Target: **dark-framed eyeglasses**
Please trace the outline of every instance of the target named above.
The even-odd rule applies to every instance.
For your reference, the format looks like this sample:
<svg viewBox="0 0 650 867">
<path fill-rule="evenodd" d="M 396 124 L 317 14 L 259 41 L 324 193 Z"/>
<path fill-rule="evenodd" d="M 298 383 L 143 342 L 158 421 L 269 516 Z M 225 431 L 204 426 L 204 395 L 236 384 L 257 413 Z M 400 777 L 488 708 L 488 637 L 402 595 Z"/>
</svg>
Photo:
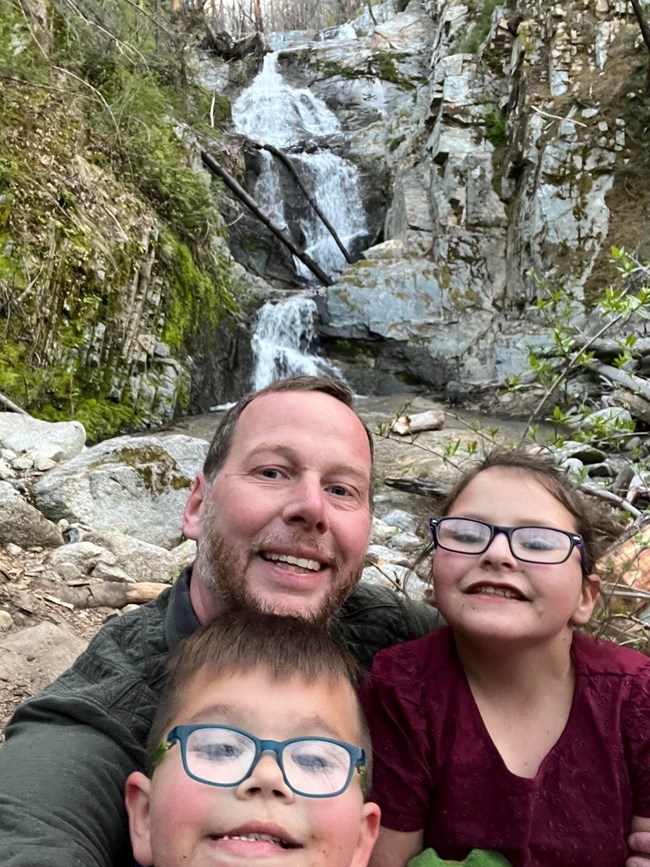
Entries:
<svg viewBox="0 0 650 867">
<path fill-rule="evenodd" d="M 429 527 L 432 533 L 435 546 L 451 552 L 475 555 L 483 554 L 489 547 L 497 534 L 502 533 L 507 537 L 511 553 L 517 559 L 524 562 L 543 564 L 557 564 L 565 562 L 570 556 L 574 548 L 579 548 L 582 566 L 585 569 L 584 542 L 582 535 L 553 528 L 533 525 L 529 526 L 503 527 L 472 519 L 460 517 L 444 517 L 430 520 Z"/>
<path fill-rule="evenodd" d="M 296 794 L 304 797 L 321 798 L 337 796 L 346 790 L 355 771 L 360 774 L 362 790 L 365 790 L 366 757 L 362 748 L 333 739 L 317 737 L 289 739 L 285 741 L 261 740 L 246 731 L 231 726 L 202 724 L 198 725 L 179 725 L 172 728 L 154 754 L 153 765 L 157 765 L 174 743 L 179 742 L 183 766 L 187 775 L 198 782 L 221 787 L 236 787 L 250 776 L 264 752 L 270 751 L 274 753 L 286 784 Z"/>
</svg>

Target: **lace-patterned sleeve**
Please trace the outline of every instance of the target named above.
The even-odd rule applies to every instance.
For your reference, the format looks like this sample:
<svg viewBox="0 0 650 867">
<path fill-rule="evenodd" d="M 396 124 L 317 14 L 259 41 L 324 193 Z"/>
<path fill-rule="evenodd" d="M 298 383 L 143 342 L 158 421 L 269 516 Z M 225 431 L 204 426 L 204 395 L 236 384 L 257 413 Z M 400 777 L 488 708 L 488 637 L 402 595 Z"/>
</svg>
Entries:
<svg viewBox="0 0 650 867">
<path fill-rule="evenodd" d="M 434 765 L 431 733 L 423 713 L 426 684 L 414 647 L 424 642 L 418 641 L 392 648 L 376 655 L 370 678 L 362 690 L 362 702 L 369 724 L 373 747 L 373 782 L 371 799 L 380 805 L 382 812 L 382 825 L 392 830 L 408 832 L 421 830 L 425 825 L 434 783 L 432 769 Z"/>
</svg>

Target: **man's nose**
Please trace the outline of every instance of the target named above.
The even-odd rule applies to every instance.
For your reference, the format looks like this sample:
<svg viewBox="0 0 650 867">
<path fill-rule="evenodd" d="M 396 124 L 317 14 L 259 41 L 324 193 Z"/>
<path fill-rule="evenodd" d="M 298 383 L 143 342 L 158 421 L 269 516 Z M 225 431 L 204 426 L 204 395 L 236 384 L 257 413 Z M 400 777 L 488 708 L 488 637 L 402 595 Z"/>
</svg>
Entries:
<svg viewBox="0 0 650 867">
<path fill-rule="evenodd" d="M 326 496 L 320 479 L 304 477 L 295 482 L 291 487 L 288 498 L 283 511 L 283 518 L 287 524 L 302 524 L 305 529 L 323 532 L 328 528 Z"/>
<path fill-rule="evenodd" d="M 246 799 L 258 794 L 280 798 L 288 802 L 292 801 L 295 795 L 285 781 L 277 757 L 273 752 L 265 751 L 261 755 L 249 776 L 236 787 L 236 796 L 242 799 Z"/>
</svg>

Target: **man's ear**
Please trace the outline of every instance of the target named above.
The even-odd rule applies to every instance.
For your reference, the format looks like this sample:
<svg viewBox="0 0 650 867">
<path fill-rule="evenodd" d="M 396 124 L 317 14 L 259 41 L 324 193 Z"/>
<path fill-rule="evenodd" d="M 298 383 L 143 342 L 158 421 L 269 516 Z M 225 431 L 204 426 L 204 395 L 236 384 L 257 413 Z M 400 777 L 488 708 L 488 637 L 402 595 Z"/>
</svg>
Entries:
<svg viewBox="0 0 650 867">
<path fill-rule="evenodd" d="M 189 539 L 198 540 L 202 525 L 202 504 L 209 490 L 209 486 L 202 473 L 198 473 L 194 480 L 190 494 L 184 510 L 183 519 L 182 523 L 184 535 Z"/>
<path fill-rule="evenodd" d="M 576 608 L 571 618 L 571 624 L 576 625 L 583 625 L 587 623 L 600 596 L 601 588 L 601 580 L 599 576 L 595 574 L 590 574 L 582 578 L 581 594 Z"/>
<path fill-rule="evenodd" d="M 150 794 L 151 780 L 140 772 L 132 772 L 126 780 L 125 793 L 125 802 L 128 815 L 131 843 L 134 856 L 138 863 L 144 867 L 149 867 L 153 864 L 153 860 L 150 835 Z"/>
<path fill-rule="evenodd" d="M 360 822 L 360 829 L 356 847 L 349 867 L 367 867 L 371 854 L 379 833 L 381 814 L 379 806 L 371 801 L 363 804 L 362 812 Z"/>
</svg>

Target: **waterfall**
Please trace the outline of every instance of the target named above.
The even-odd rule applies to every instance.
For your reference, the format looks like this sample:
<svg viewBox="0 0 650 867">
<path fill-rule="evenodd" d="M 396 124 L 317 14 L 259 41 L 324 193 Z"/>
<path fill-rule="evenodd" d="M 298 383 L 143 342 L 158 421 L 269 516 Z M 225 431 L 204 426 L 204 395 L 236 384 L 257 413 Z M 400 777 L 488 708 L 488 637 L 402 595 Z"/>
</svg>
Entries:
<svg viewBox="0 0 650 867">
<path fill-rule="evenodd" d="M 363 242 L 368 230 L 362 201 L 358 170 L 355 165 L 321 146 L 323 142 L 341 134 L 341 125 L 333 112 L 307 89 L 291 87 L 278 72 L 278 53 L 270 53 L 265 56 L 262 70 L 234 104 L 232 110 L 233 121 L 237 130 L 253 140 L 285 150 L 291 147 L 291 153 L 287 154 L 301 178 L 347 248 Z M 327 273 L 336 274 L 343 271 L 347 263 L 326 227 L 311 207 L 301 207 L 298 213 L 288 213 L 288 206 L 282 195 L 280 168 L 276 159 L 262 150 L 264 168 L 256 184 L 254 196 L 279 226 L 295 228 L 294 240 L 299 240 L 305 250 Z M 311 272 L 298 260 L 294 260 L 297 273 L 306 279 L 313 279 Z M 297 143 L 302 147 L 309 146 L 309 152 L 294 153 Z"/>
<path fill-rule="evenodd" d="M 255 362 L 252 385 L 256 391 L 276 380 L 296 374 L 319 375 L 329 375 L 342 379 L 342 373 L 324 359 L 309 353 L 314 337 L 314 322 L 316 315 L 316 304 L 312 299 L 305 296 L 294 296 L 286 300 L 275 304 L 268 302 L 260 309 L 252 341 L 252 346 Z"/>
</svg>

